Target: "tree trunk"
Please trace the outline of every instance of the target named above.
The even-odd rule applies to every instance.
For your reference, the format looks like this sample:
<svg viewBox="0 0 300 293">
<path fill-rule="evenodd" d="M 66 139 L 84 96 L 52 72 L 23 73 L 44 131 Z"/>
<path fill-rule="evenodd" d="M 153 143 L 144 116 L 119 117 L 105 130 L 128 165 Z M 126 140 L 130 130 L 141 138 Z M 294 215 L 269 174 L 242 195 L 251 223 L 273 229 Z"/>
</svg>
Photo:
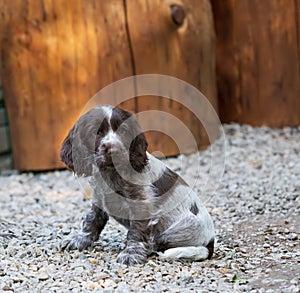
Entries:
<svg viewBox="0 0 300 293">
<path fill-rule="evenodd" d="M 215 38 L 212 12 L 209 0 L 190 0 L 174 1 L 152 0 L 138 0 L 136 1 L 127 1 L 127 9 L 129 30 L 134 62 L 134 70 L 136 74 L 153 73 L 173 76 L 189 83 L 202 91 L 217 111 L 216 84 L 215 61 Z M 209 142 L 206 132 L 201 123 L 190 111 L 177 102 L 171 102 L 167 99 L 152 96 L 137 99 L 138 112 L 153 109 L 162 110 L 173 115 L 185 124 L 193 135 L 199 147 L 207 146 Z M 178 147 L 174 141 L 162 133 L 152 132 L 153 136 L 149 135 L 147 137 L 154 149 L 161 151 L 167 156 L 179 154 Z M 193 151 L 186 143 L 183 147 L 186 152 Z M 151 125 L 151 121 L 143 121 L 144 125 Z M 169 125 L 168 132 L 172 133 L 172 125 Z M 187 97 L 182 96 L 183 100 Z"/>
<path fill-rule="evenodd" d="M 173 19 L 169 1 L 157 0 L 138 1 L 120 0 L 111 1 L 107 0 L 65 0 L 55 1 L 43 0 L 39 1 L 31 0 L 0 0 L 0 46 L 2 59 L 1 72 L 10 125 L 15 168 L 23 170 L 41 170 L 63 167 L 59 160 L 59 151 L 62 140 L 78 117 L 83 107 L 94 94 L 105 86 L 119 79 L 141 73 L 153 73 L 168 74 L 181 78 L 202 90 L 216 107 L 216 88 L 214 72 L 214 35 L 209 0 L 187 0 L 179 3 L 185 10 L 185 17 L 178 11 L 173 11 Z M 179 115 L 198 136 L 201 145 L 208 144 L 202 128 L 195 126 L 194 119 L 188 112 L 182 112 L 177 104 L 169 108 L 169 103 L 161 103 L 149 98 L 145 100 L 133 99 L 121 105 L 126 109 L 138 112 L 150 106 L 157 107 L 162 111 L 169 111 Z M 173 145 L 161 143 L 155 133 L 149 137 L 150 151 L 159 149 L 165 155 L 175 154 Z"/>
<path fill-rule="evenodd" d="M 300 1 L 272 0 L 212 0 L 217 36 L 217 74 L 219 98 L 219 108 L 222 121 L 227 122 L 235 121 L 241 123 L 248 123 L 255 126 L 264 125 L 279 127 L 286 125 L 295 126 L 300 124 L 300 32 Z"/>
<path fill-rule="evenodd" d="M 10 124 L 15 169 L 34 170 L 51 169 L 64 166 L 59 161 L 59 151 L 61 143 L 68 131 L 76 120 L 86 102 L 101 88 L 120 78 L 132 75 L 131 61 L 127 38 L 125 20 L 122 0 L 116 0 L 112 6 L 106 1 L 91 0 L 87 1 L 77 0 L 43 1 L 1 0 L 1 23 L 2 77 Z M 117 32 L 117 37 L 112 37 L 112 32 Z"/>
</svg>

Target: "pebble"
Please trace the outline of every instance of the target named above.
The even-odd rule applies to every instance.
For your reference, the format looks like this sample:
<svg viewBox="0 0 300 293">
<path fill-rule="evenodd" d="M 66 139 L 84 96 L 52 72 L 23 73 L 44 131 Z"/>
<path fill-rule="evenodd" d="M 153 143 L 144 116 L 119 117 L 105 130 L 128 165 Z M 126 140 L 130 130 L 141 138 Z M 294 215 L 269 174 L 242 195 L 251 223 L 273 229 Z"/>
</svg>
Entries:
<svg viewBox="0 0 300 293">
<path fill-rule="evenodd" d="M 295 233 L 291 233 L 287 235 L 288 240 L 297 240 L 298 239 L 298 235 Z"/>
<path fill-rule="evenodd" d="M 85 180 L 78 181 L 69 171 L 46 172 L 38 174 L 11 172 L 6 172 L 4 176 L 0 176 L 0 204 L 1 208 L 0 229 L 0 291 L 31 292 L 33 287 L 38 292 L 160 292 L 299 292 L 299 277 L 300 249 L 298 244 L 299 236 L 299 224 L 296 217 L 300 212 L 300 127 L 296 132 L 290 129 L 278 130 L 265 127 L 255 128 L 245 125 L 230 124 L 224 126 L 227 145 L 225 171 L 223 176 L 216 176 L 206 185 L 210 172 L 211 158 L 220 154 L 222 142 L 217 141 L 205 151 L 199 154 L 185 155 L 167 159 L 166 163 L 184 177 L 195 189 L 211 214 L 215 224 L 217 242 L 213 259 L 202 262 L 168 261 L 152 256 L 145 265 L 128 268 L 115 262 L 117 255 L 125 246 L 126 230 L 114 221 L 109 221 L 100 238 L 93 248 L 83 252 L 60 252 L 58 247 L 60 240 L 79 230 L 81 222 L 92 202 L 82 192 Z"/>
<path fill-rule="evenodd" d="M 3 286 L 2 289 L 4 291 L 9 291 L 14 289 L 11 287 L 12 286 L 7 284 Z"/>
<path fill-rule="evenodd" d="M 38 275 L 38 280 L 43 281 L 47 280 L 49 277 L 49 275 L 44 273 Z"/>
</svg>

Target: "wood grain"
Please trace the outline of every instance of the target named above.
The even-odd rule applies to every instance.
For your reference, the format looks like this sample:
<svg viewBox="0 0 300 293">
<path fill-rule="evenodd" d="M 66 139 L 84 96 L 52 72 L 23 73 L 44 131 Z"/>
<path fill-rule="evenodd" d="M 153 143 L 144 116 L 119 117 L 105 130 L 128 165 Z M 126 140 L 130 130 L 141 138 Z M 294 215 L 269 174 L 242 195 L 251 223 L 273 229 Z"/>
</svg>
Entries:
<svg viewBox="0 0 300 293">
<path fill-rule="evenodd" d="M 62 0 L 58 1 L 44 0 L 37 1 L 33 0 L 0 0 L 0 40 L 1 74 L 9 117 L 15 168 L 23 170 L 43 170 L 63 167 L 58 156 L 61 142 L 89 99 L 101 89 L 112 82 L 135 74 L 150 73 L 168 74 L 185 80 L 203 91 L 208 97 L 215 108 L 217 108 L 214 63 L 214 37 L 211 8 L 208 0 L 173 1 L 157 0 L 137 1 L 121 0 L 110 1 L 88 0 Z M 173 113 L 191 129 L 200 146 L 207 145 L 208 141 L 204 130 L 195 117 L 179 104 L 171 103 L 160 98 L 149 97 L 138 99 L 134 98 L 121 105 L 128 110 L 139 112 L 150 108 Z M 156 132 L 147 136 L 150 143 L 150 150 L 158 150 L 167 155 L 177 154 L 178 150 L 172 141 L 166 137 L 162 139 Z M 106 98 L 113 103 L 122 92 L 116 90 L 113 96 Z M 164 123 L 165 127 L 172 129 L 171 125 Z M 145 125 L 152 125 L 149 119 Z"/>
<path fill-rule="evenodd" d="M 132 69 L 125 24 L 123 1 L 97 1 L 67 0 L 55 1 L 45 0 L 39 1 L 31 0 L 27 1 L 17 0 L 8 1 L 0 0 L 1 44 L 2 66 L 1 72 L 10 123 L 15 168 L 23 170 L 33 170 L 50 169 L 62 167 L 58 154 L 61 143 L 67 132 L 78 117 L 84 105 L 98 90 L 116 80 L 132 75 Z M 111 32 L 118 32 L 113 39 Z"/>
<path fill-rule="evenodd" d="M 300 0 L 267 0 L 263 1 L 257 0 L 212 0 L 217 36 L 217 74 L 219 94 L 219 106 L 221 118 L 225 122 L 235 121 L 242 123 L 248 123 L 255 126 L 264 125 L 279 127 L 286 125 L 295 126 L 300 124 L 300 34 L 300 18 Z"/>
<path fill-rule="evenodd" d="M 137 0 L 135 1 L 126 1 L 127 7 L 128 24 L 134 64 L 134 70 L 136 74 L 153 73 L 173 76 L 189 83 L 202 91 L 217 110 L 215 66 L 215 39 L 211 7 L 209 0 L 184 0 L 180 1 L 150 0 Z M 199 146 L 204 146 L 209 144 L 206 132 L 197 118 L 187 109 L 179 103 L 160 97 L 149 96 L 137 99 L 138 112 L 153 109 L 162 110 L 173 115 L 183 122 L 193 134 Z M 156 136 L 146 136 L 154 150 L 162 150 L 166 156 L 178 154 L 178 146 L 165 135 L 156 132 Z M 172 14 L 172 8 L 175 4 L 184 11 L 184 18 L 181 25 L 175 24 Z M 172 125 L 166 125 L 167 132 L 172 133 Z M 187 144 L 184 148 L 188 153 L 189 148 Z M 149 126 L 154 122 L 148 121 Z M 171 88 L 170 93 L 176 89 Z M 144 120 L 142 124 L 148 124 Z"/>
</svg>

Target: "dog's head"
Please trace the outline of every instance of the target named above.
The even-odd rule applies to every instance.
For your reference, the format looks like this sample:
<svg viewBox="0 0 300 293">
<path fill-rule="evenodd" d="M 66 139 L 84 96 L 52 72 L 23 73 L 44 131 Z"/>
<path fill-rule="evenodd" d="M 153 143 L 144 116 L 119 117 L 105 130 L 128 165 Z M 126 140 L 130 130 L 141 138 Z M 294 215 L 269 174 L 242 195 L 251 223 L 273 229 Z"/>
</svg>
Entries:
<svg viewBox="0 0 300 293">
<path fill-rule="evenodd" d="M 60 155 L 63 162 L 78 175 L 88 176 L 92 175 L 92 166 L 96 165 L 99 169 L 114 168 L 118 163 L 118 167 L 128 167 L 129 164 L 136 172 L 141 172 L 147 163 L 147 157 L 146 152 L 148 144 L 133 114 L 122 109 L 108 105 L 97 106 L 79 118 L 63 142 Z"/>
</svg>

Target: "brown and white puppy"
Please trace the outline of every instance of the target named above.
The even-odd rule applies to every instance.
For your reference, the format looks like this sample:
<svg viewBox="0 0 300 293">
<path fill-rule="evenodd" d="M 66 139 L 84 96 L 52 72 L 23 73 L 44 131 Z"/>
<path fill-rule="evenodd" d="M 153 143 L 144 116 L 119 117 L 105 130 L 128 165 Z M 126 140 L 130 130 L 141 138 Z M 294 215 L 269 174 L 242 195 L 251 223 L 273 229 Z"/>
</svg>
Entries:
<svg viewBox="0 0 300 293">
<path fill-rule="evenodd" d="M 164 163 L 150 155 L 147 151 L 147 142 L 134 116 L 130 112 L 108 105 L 103 105 L 94 108 L 79 118 L 64 141 L 61 150 L 61 160 L 79 176 L 89 177 L 89 182 L 93 190 L 93 204 L 83 223 L 82 231 L 74 237 L 65 239 L 61 243 L 61 249 L 77 249 L 82 250 L 93 244 L 98 238 L 110 216 L 114 218 L 128 229 L 126 248 L 119 255 L 117 261 L 122 264 L 131 265 L 145 263 L 148 255 L 156 252 L 163 257 L 178 258 L 186 258 L 194 260 L 204 260 L 212 257 L 214 246 L 214 227 L 211 218 L 206 209 L 201 203 L 199 198 L 181 177 L 167 167 Z"/>
</svg>

